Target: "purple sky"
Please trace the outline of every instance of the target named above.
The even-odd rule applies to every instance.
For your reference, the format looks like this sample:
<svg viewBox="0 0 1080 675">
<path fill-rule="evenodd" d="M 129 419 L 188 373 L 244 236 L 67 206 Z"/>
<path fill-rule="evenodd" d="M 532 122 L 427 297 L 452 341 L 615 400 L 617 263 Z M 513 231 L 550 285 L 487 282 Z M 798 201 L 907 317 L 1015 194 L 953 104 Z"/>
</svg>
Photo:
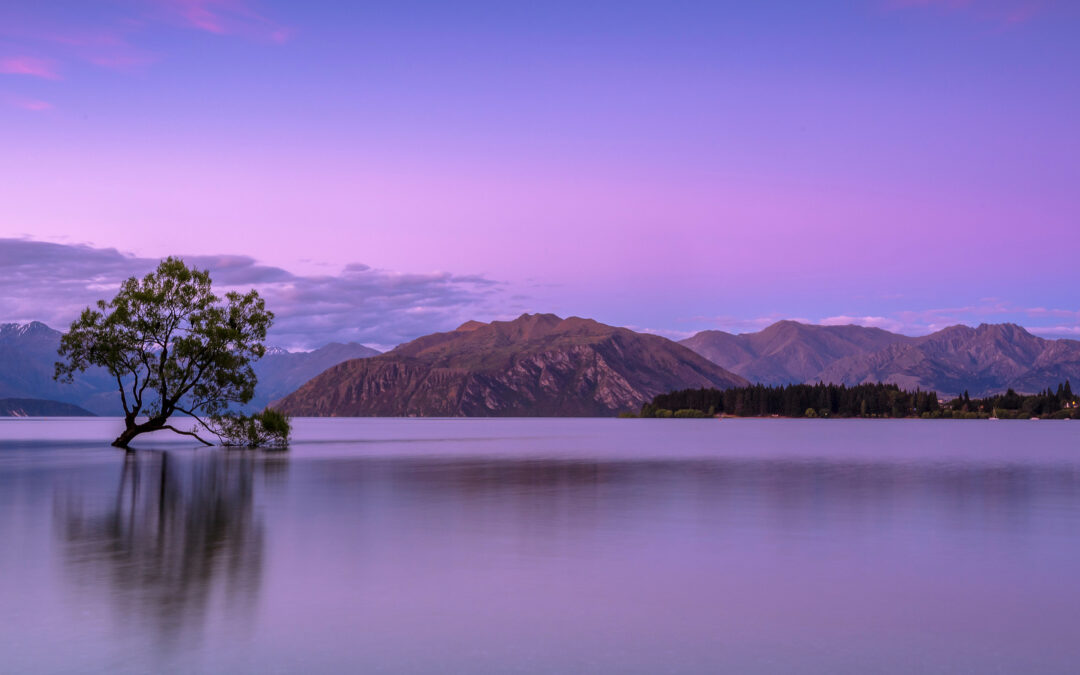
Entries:
<svg viewBox="0 0 1080 675">
<path fill-rule="evenodd" d="M 679 337 L 707 327 L 746 332 L 780 318 L 866 323 L 916 335 L 953 323 L 1016 321 L 1045 336 L 1080 336 L 1080 292 L 1074 271 L 1080 236 L 1080 5 L 1067 0 L 921 0 L 582 2 L 276 2 L 269 0 L 44 1 L 0 5 L 0 231 L 1 321 L 39 318 L 62 324 L 67 306 L 168 254 L 184 254 L 211 263 L 253 268 L 277 270 L 272 292 L 293 319 L 277 338 L 295 347 L 350 337 L 385 346 L 470 319 L 504 318 L 527 310 L 574 314 Z"/>
</svg>

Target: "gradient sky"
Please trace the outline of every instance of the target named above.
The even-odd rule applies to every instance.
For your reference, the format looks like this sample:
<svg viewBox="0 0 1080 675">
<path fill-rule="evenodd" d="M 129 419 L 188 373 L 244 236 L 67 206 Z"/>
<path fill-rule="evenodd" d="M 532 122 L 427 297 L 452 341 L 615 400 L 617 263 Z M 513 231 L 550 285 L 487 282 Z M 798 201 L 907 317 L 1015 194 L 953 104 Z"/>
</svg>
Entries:
<svg viewBox="0 0 1080 675">
<path fill-rule="evenodd" d="M 396 298 L 381 322 L 345 327 L 341 322 L 374 322 L 378 303 L 349 299 L 367 310 L 288 335 L 289 344 L 312 346 L 325 334 L 358 336 L 384 346 L 473 317 L 484 320 L 546 310 L 680 336 L 705 328 L 751 331 L 779 318 L 864 323 L 918 335 L 951 323 L 1015 321 L 1047 336 L 1080 336 L 1080 287 L 1075 273 L 1080 230 L 1080 5 L 1070 0 L 899 0 L 587 2 L 286 2 L 267 0 L 116 0 L 18 3 L 0 1 L 0 238 L 0 274 L 29 273 L 20 244 L 58 242 L 84 262 L 130 254 L 131 274 L 143 271 L 145 261 L 175 253 L 268 266 L 294 278 L 349 281 L 362 269 L 368 294 Z M 35 318 L 35 297 L 49 317 L 57 284 L 0 299 L 0 321 Z M 403 280 L 423 280 L 434 296 L 393 295 Z M 53 274 L 86 274 L 86 287 L 108 286 L 83 264 Z M 397 316 L 428 317 L 403 328 Z"/>
</svg>

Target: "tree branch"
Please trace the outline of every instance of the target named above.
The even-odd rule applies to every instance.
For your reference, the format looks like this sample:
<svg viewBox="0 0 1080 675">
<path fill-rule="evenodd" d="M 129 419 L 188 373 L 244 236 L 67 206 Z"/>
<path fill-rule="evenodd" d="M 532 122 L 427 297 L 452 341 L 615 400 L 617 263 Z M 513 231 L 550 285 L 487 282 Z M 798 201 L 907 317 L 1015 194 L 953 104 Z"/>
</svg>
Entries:
<svg viewBox="0 0 1080 675">
<path fill-rule="evenodd" d="M 126 416 L 131 415 L 131 411 L 129 408 L 124 388 L 121 377 L 118 371 L 115 373 L 116 379 L 121 397 L 122 405 Z"/>
<path fill-rule="evenodd" d="M 210 430 L 211 428 L 208 424 L 192 411 L 181 408 L 178 406 L 174 406 L 174 410 L 188 415 L 193 418 L 206 429 Z"/>
<path fill-rule="evenodd" d="M 171 430 L 179 434 L 192 436 L 198 440 L 202 443 L 207 446 L 211 446 L 214 444 L 208 441 L 207 441 L 199 436 L 199 435 L 192 431 L 183 431 L 174 427 L 170 425 L 164 425 L 160 428 Z"/>
</svg>

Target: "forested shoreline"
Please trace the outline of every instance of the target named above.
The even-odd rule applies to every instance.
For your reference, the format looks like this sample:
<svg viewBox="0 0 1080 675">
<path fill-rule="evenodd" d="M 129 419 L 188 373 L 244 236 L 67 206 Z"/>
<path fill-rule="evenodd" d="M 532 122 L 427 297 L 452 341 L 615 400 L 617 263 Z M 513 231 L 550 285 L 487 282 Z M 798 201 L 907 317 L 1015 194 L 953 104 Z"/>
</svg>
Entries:
<svg viewBox="0 0 1080 675">
<path fill-rule="evenodd" d="M 936 392 L 918 390 L 911 392 L 892 384 L 864 384 L 850 387 L 830 384 L 797 384 L 778 386 L 756 385 L 725 389 L 686 389 L 658 395 L 644 405 L 637 416 L 650 418 L 731 416 L 738 417 L 843 418 L 1002 419 L 1080 419 L 1080 405 L 1068 381 L 1033 395 L 1021 395 L 1010 389 L 1004 394 L 982 398 L 971 398 L 968 394 L 943 402 Z"/>
</svg>

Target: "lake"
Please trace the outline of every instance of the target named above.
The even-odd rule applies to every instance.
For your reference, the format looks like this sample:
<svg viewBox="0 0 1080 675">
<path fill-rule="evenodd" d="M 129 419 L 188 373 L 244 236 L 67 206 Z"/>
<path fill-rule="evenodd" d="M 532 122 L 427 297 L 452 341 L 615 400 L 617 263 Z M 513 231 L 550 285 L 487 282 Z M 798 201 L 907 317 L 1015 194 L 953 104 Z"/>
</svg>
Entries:
<svg viewBox="0 0 1080 675">
<path fill-rule="evenodd" d="M 196 448 L 181 437 L 143 437 L 139 453 L 127 454 L 107 446 L 120 424 L 110 419 L 1 419 L 0 424 L 0 672 L 215 673 L 1076 673 L 1080 654 L 1080 422 L 1039 421 L 463 419 L 298 419 L 293 449 L 276 454 Z"/>
</svg>

